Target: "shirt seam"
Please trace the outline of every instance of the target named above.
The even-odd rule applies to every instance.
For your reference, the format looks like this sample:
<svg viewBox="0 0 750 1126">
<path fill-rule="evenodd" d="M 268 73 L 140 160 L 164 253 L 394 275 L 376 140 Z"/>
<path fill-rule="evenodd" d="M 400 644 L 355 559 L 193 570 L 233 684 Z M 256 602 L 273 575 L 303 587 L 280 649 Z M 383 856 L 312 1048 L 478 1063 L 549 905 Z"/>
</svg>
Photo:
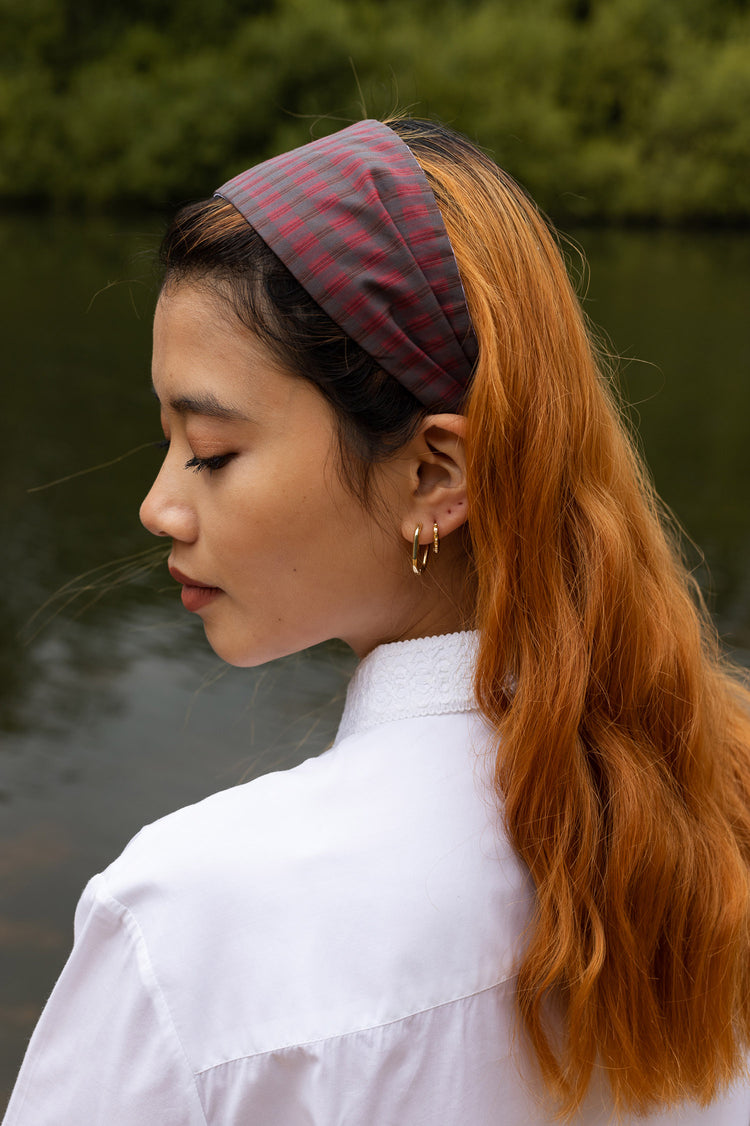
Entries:
<svg viewBox="0 0 750 1126">
<path fill-rule="evenodd" d="M 162 1002 L 169 1021 L 169 1026 L 182 1056 L 193 1085 L 204 1122 L 208 1125 L 208 1120 L 197 1081 L 198 1075 L 191 1065 L 189 1057 L 178 1031 L 174 1017 L 160 982 L 150 955 L 145 936 L 134 913 L 111 893 L 104 874 L 100 874 L 99 879 L 106 897 L 97 896 L 105 909 L 112 911 L 107 900 L 116 905 L 124 914 L 124 925 L 128 931 L 133 930 L 136 944 L 140 944 L 149 967 L 152 983 L 143 983 L 149 993 L 157 993 Z"/>
<path fill-rule="evenodd" d="M 339 1040 L 365 1032 L 377 1031 L 400 1023 L 413 1017 L 432 1012 L 493 991 L 507 984 L 516 977 L 516 973 L 511 973 L 493 984 L 453 998 L 406 1013 L 398 1017 L 377 1023 L 368 1024 L 331 1035 L 279 1044 L 271 1048 L 232 1057 L 198 1070 L 195 1078 L 200 1078 L 219 1068 L 246 1060 L 257 1060 L 267 1056 L 293 1048 L 302 1048 L 322 1044 L 335 1040 Z"/>
</svg>

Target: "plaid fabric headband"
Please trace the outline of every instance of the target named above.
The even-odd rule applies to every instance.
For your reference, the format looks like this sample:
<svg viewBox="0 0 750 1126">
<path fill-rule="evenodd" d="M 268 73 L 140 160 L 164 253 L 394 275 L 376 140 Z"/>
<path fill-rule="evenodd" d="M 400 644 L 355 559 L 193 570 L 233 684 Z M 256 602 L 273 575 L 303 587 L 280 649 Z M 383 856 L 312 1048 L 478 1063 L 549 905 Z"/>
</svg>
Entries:
<svg viewBox="0 0 750 1126">
<path fill-rule="evenodd" d="M 214 193 L 233 203 L 313 299 L 356 342 L 427 407 L 458 409 L 469 383 L 477 348 L 453 251 L 433 193 L 424 174 L 407 145 L 388 126 L 370 119 L 258 165 L 227 182 Z"/>
</svg>

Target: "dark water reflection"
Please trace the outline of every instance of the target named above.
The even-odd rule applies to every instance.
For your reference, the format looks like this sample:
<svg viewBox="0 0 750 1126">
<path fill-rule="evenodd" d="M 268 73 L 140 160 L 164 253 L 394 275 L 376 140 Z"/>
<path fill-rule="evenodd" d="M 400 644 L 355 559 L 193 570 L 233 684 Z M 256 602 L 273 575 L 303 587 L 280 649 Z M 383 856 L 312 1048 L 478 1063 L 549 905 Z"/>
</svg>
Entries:
<svg viewBox="0 0 750 1126">
<path fill-rule="evenodd" d="M 0 809 L 0 1103 L 16 1071 L 26 1038 L 69 948 L 74 904 L 87 877 L 107 863 L 142 824 L 215 790 L 316 752 L 332 738 L 351 659 L 344 647 L 332 644 L 251 673 L 223 668 L 207 647 L 198 621 L 184 614 L 162 565 L 107 593 L 96 587 L 97 573 L 78 584 L 92 588 L 62 610 L 56 601 L 27 623 L 54 592 L 92 568 L 145 551 L 151 544 L 137 522 L 137 506 L 159 461 L 151 447 L 100 471 L 34 493 L 27 490 L 110 459 L 159 437 L 154 402 L 148 391 L 150 316 L 155 289 L 151 257 L 159 222 L 0 220 L 5 398 L 2 416 L 2 595 Z M 750 651 L 750 520 L 748 516 L 750 386 L 747 323 L 750 235 L 586 231 L 579 235 L 592 265 L 587 310 L 628 358 L 622 378 L 658 487 L 692 537 L 705 550 L 706 566 L 696 560 L 722 633 L 745 661 Z"/>
<path fill-rule="evenodd" d="M 750 337 L 746 329 L 750 297 L 750 237 L 749 233 L 597 232 L 582 236 L 591 265 L 589 315 L 606 328 L 620 354 L 634 359 L 624 367 L 623 383 L 658 489 L 692 539 L 704 552 L 706 563 L 698 568 L 721 630 L 730 645 L 750 650 L 750 513 L 748 503 L 750 480 Z"/>
</svg>

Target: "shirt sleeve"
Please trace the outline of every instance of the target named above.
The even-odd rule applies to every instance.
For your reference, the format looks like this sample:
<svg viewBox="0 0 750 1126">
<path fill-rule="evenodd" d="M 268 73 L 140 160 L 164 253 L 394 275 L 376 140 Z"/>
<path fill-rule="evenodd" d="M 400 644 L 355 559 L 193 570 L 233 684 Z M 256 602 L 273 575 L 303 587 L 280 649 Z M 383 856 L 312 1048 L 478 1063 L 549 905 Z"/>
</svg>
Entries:
<svg viewBox="0 0 750 1126">
<path fill-rule="evenodd" d="M 156 977 L 138 923 L 128 909 L 109 895 L 103 876 L 97 876 L 87 885 L 76 911 L 74 948 L 34 1031 L 2 1126 L 197 1126 L 207 1125 L 191 1069 Z"/>
</svg>

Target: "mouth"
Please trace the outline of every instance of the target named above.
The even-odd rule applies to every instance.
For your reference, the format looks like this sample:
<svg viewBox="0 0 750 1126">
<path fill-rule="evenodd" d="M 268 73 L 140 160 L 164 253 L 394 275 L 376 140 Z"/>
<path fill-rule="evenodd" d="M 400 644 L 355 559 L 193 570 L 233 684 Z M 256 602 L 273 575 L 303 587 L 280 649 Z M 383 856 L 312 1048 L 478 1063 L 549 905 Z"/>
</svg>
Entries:
<svg viewBox="0 0 750 1126">
<path fill-rule="evenodd" d="M 182 585 L 181 599 L 185 608 L 191 612 L 196 612 L 223 593 L 221 588 L 209 586 L 186 575 L 173 566 L 169 565 L 169 572 L 173 579 Z"/>
</svg>

